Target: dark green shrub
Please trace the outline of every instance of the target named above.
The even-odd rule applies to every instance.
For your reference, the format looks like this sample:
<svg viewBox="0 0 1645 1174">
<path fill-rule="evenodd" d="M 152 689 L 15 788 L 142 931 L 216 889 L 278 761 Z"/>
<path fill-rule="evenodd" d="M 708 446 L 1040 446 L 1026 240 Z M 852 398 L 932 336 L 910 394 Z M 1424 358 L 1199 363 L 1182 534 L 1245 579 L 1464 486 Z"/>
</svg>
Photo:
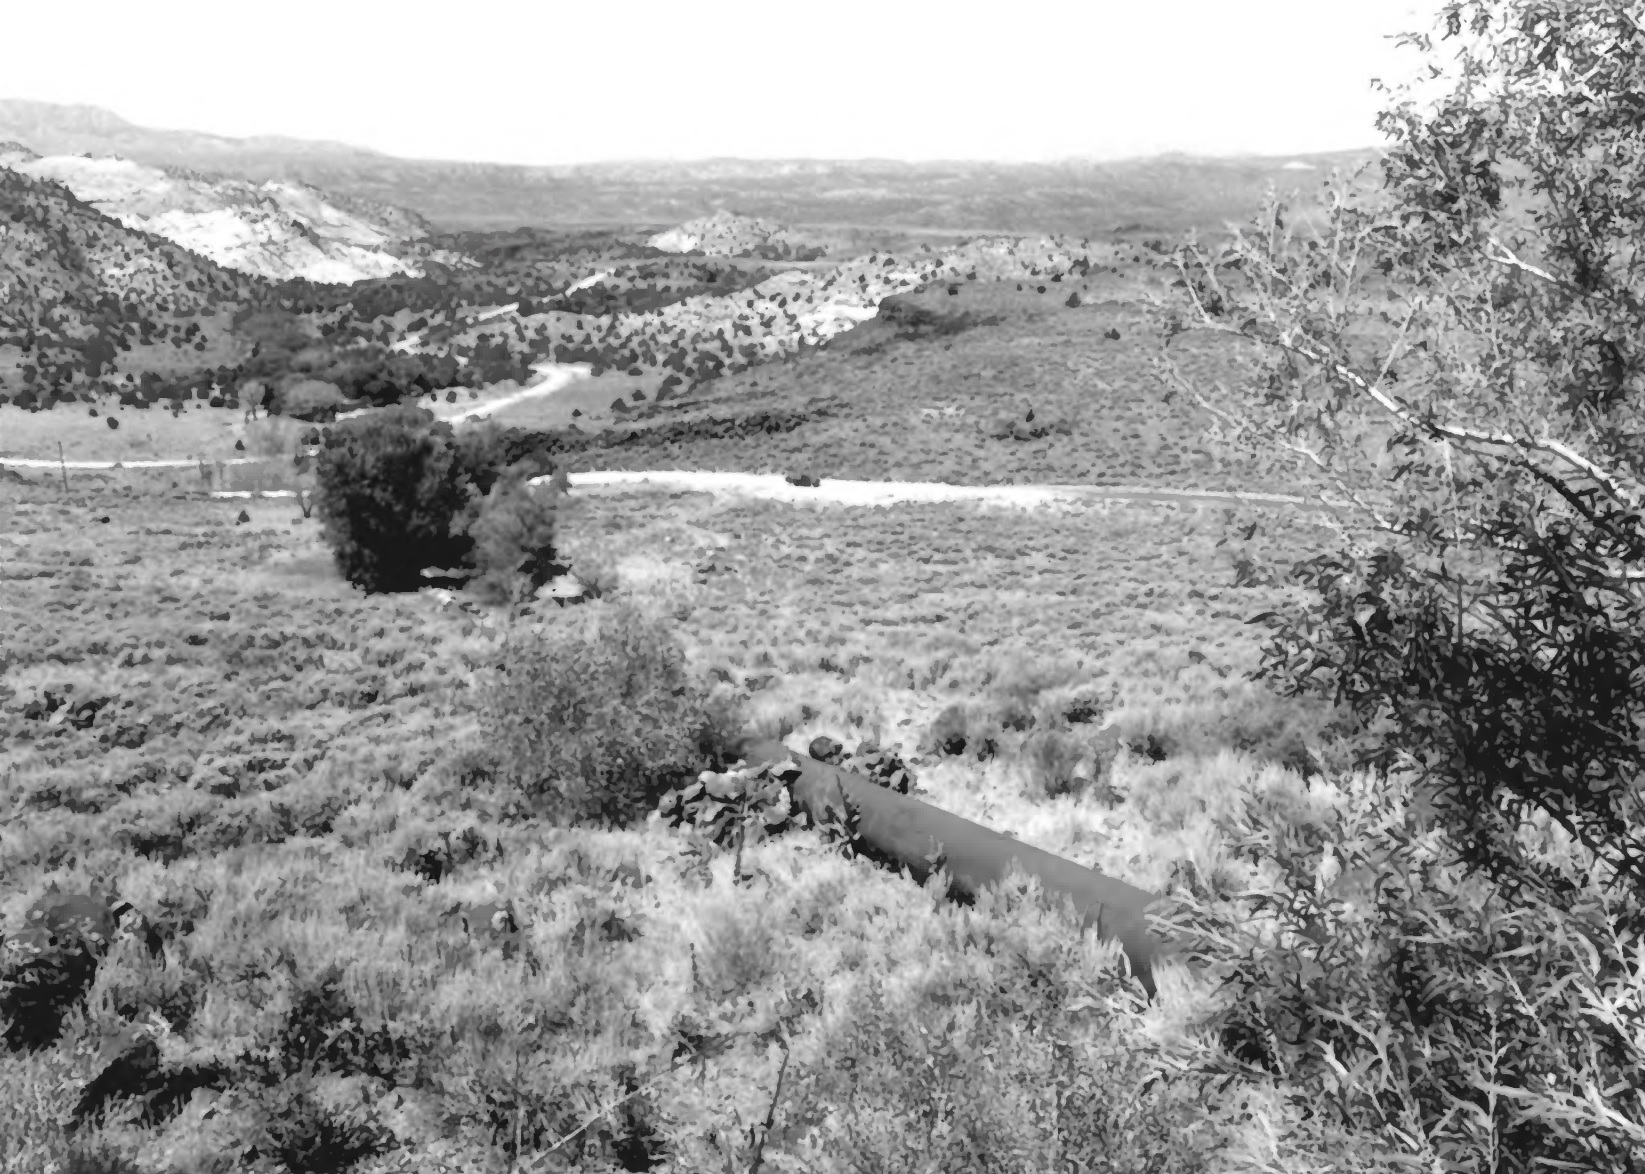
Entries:
<svg viewBox="0 0 1645 1174">
<path fill-rule="evenodd" d="M 528 800 L 551 816 L 623 825 L 653 809 L 667 789 L 692 779 L 732 742 L 741 716 L 722 694 L 713 694 L 689 673 L 683 652 L 669 637 L 664 625 L 627 602 L 591 604 L 551 616 L 551 623 L 510 631 L 497 662 L 479 691 L 481 735 L 496 752 L 501 774 L 524 792 Z"/>
<path fill-rule="evenodd" d="M 304 1073 L 272 1086 L 258 1088 L 254 1094 L 260 1135 L 253 1152 L 277 1159 L 291 1174 L 320 1174 L 342 1170 L 394 1147 L 393 1132 L 380 1121 L 378 1111 L 359 1081 L 321 1082 Z"/>
<path fill-rule="evenodd" d="M 294 382 L 280 390 L 275 397 L 275 407 L 280 414 L 296 419 L 308 421 L 331 420 L 346 401 L 342 391 L 333 383 L 311 378 L 305 378 Z"/>
<path fill-rule="evenodd" d="M 1310 790 L 1282 775 L 1220 824 L 1225 859 L 1261 862 L 1232 898 L 1177 890 L 1157 911 L 1221 995 L 1215 1007 L 1197 1014 L 1189 1038 L 1217 1042 L 1203 1052 L 1208 1074 L 1264 1081 L 1279 1076 L 1278 1090 L 1330 1149 L 1355 1156 L 1339 1169 L 1639 1170 L 1642 1113 L 1632 1094 L 1645 1053 L 1635 1027 L 1645 1013 L 1645 984 L 1623 946 L 1640 917 L 1640 900 L 1553 820 L 1521 829 L 1516 843 L 1542 869 L 1565 877 L 1580 898 L 1563 909 L 1538 894 L 1514 894 L 1463 867 L 1437 822 L 1422 814 L 1424 785 L 1416 772 L 1395 770 L 1386 777 L 1359 771 Z"/>
<path fill-rule="evenodd" d="M 502 571 L 542 577 L 552 559 L 552 516 L 512 491 L 499 498 L 484 524 L 485 499 L 508 468 L 518 482 L 550 467 L 533 434 L 487 426 L 458 433 L 423 409 L 399 404 L 325 430 L 316 471 L 320 487 L 317 507 L 341 572 L 350 582 L 374 592 L 415 590 L 428 584 L 424 569 Z M 485 544 L 483 568 L 474 562 L 476 524 Z M 510 537 L 527 544 L 516 557 L 502 548 Z"/>
<path fill-rule="evenodd" d="M 463 567 L 473 541 L 452 525 L 470 501 L 458 450 L 448 427 L 430 426 L 431 415 L 425 412 L 390 411 L 357 419 L 326 432 L 316 466 L 320 492 L 316 506 L 340 571 L 350 582 L 372 592 L 415 590 L 425 584 L 422 569 Z"/>
<path fill-rule="evenodd" d="M 547 439 L 544 435 L 515 428 L 503 428 L 490 420 L 475 426 L 466 428 L 455 434 L 457 443 L 464 455 L 463 459 L 481 493 L 488 493 L 494 481 L 503 471 L 517 466 L 528 476 L 545 475 L 554 471 L 554 465 L 546 447 Z"/>
<path fill-rule="evenodd" d="M 955 703 L 947 707 L 936 716 L 919 744 L 920 753 L 938 753 L 950 756 L 971 755 L 980 761 L 993 757 L 999 748 L 1000 723 L 984 706 Z"/>
<path fill-rule="evenodd" d="M 1092 768 L 1083 761 L 1089 756 L 1086 748 L 1078 738 L 1056 730 L 1036 730 L 1024 739 L 1021 754 L 1023 767 L 1031 788 L 1050 798 L 1081 791 L 1091 780 Z"/>
<path fill-rule="evenodd" d="M 967 746 L 967 734 L 968 722 L 965 706 L 955 704 L 947 707 L 935 718 L 920 746 L 923 752 L 937 752 L 945 755 L 956 756 L 964 753 Z"/>
<path fill-rule="evenodd" d="M 567 568 L 558 563 L 554 545 L 557 487 L 549 485 L 534 489 L 526 483 L 538 467 L 530 461 L 509 467 L 486 495 L 471 487 L 466 533 L 474 541 L 468 560 L 478 575 L 467 588 L 485 603 L 500 603 L 525 600 Z"/>
</svg>

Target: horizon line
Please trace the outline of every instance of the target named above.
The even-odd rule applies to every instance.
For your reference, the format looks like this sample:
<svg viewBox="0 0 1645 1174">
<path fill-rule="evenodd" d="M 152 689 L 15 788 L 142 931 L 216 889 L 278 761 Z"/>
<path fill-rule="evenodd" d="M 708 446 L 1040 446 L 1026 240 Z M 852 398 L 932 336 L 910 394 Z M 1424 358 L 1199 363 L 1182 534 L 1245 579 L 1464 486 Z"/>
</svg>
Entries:
<svg viewBox="0 0 1645 1174">
<path fill-rule="evenodd" d="M 1220 154 L 1170 149 L 1150 153 L 1103 156 L 1087 153 L 1070 153 L 1050 157 L 1011 160 L 998 158 L 949 156 L 917 159 L 878 155 L 858 156 L 789 155 L 785 156 L 714 155 L 690 157 L 629 156 L 549 163 L 524 163 L 414 155 L 397 155 L 379 149 L 333 139 L 314 139 L 283 133 L 271 133 L 236 136 L 183 128 L 145 126 L 132 122 L 107 107 L 86 103 L 62 103 L 8 96 L 0 102 L 105 113 L 132 130 L 163 134 L 196 135 L 255 150 L 258 141 L 344 149 L 387 162 L 454 165 L 534 170 L 626 166 L 700 166 L 710 164 L 806 164 L 928 166 L 1050 167 L 1076 165 L 1130 164 L 1169 159 L 1211 162 L 1237 162 L 1383 152 L 1387 144 L 1285 152 L 1242 151 Z"/>
</svg>

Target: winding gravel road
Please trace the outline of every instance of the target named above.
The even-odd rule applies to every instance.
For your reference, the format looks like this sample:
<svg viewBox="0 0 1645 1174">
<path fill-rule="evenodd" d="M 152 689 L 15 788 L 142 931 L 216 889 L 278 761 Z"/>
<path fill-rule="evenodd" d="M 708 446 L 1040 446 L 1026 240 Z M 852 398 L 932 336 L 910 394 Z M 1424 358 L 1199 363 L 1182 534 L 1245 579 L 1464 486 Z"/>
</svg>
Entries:
<svg viewBox="0 0 1645 1174">
<path fill-rule="evenodd" d="M 877 508 L 903 502 L 941 502 L 962 501 L 1031 507 L 1067 502 L 1106 500 L 1148 500 L 1198 502 L 1213 504 L 1266 504 L 1325 509 L 1321 504 L 1299 496 L 1144 487 L 1055 484 L 966 486 L 937 482 L 871 481 L 824 478 L 814 487 L 793 485 L 779 474 L 667 470 L 586 472 L 569 476 L 571 490 L 579 493 L 626 492 L 642 489 L 675 492 L 712 492 L 718 497 L 745 497 L 794 503 L 815 502 Z"/>
<path fill-rule="evenodd" d="M 573 493 L 601 494 L 652 490 L 660 492 L 709 492 L 720 498 L 755 498 L 793 503 L 824 503 L 863 507 L 884 507 L 903 502 L 971 502 L 1029 508 L 1069 502 L 1114 500 L 1191 502 L 1230 505 L 1281 505 L 1325 511 L 1330 508 L 1315 500 L 1289 495 L 1150 487 L 1071 484 L 958 485 L 939 482 L 877 481 L 822 478 L 817 486 L 794 486 L 783 475 L 706 471 L 660 470 L 656 471 L 598 471 L 573 474 L 569 480 Z M 64 467 L 76 470 L 108 470 L 116 468 L 195 468 L 199 462 L 187 460 L 65 462 Z M 295 490 L 212 491 L 214 498 L 296 497 Z M 40 469 L 59 469 L 59 461 L 0 457 L 0 466 Z M 218 462 L 225 465 L 286 464 L 284 460 L 242 459 Z"/>
</svg>

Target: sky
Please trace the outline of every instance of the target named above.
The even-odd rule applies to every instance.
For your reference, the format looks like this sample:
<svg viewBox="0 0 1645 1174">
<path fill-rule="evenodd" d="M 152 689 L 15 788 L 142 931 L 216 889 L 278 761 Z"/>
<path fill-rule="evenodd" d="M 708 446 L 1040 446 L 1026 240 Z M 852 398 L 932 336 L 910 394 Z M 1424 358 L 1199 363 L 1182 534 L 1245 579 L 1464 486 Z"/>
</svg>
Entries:
<svg viewBox="0 0 1645 1174">
<path fill-rule="evenodd" d="M 240 136 L 267 134 L 340 141 L 407 157 L 543 165 L 634 159 L 795 158 L 987 159 L 1014 163 L 1069 158 L 1117 159 L 1162 153 L 1278 155 L 1377 146 L 1375 76 L 1391 83 L 1415 75 L 1419 54 L 1394 48 L 1393 33 L 1431 30 L 1440 0 L 1158 0 L 1016 0 L 988 5 L 873 0 L 779 3 L 768 0 L 584 0 L 474 0 L 462 5 L 311 0 L 245 6 L 216 0 L 84 0 L 73 5 L 0 0 L 6 52 L 0 96 L 101 106 L 138 125 Z"/>
</svg>

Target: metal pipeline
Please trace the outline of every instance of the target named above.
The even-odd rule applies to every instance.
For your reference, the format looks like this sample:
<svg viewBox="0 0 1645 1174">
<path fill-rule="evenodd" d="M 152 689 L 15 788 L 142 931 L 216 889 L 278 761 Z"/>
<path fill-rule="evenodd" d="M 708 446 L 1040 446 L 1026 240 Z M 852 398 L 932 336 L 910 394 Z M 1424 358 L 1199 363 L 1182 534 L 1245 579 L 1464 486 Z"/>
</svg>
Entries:
<svg viewBox="0 0 1645 1174">
<path fill-rule="evenodd" d="M 1171 945 L 1148 930 L 1143 912 L 1160 897 L 921 801 L 879 786 L 864 776 L 816 760 L 773 740 L 751 739 L 740 744 L 739 753 L 750 764 L 791 759 L 800 767 L 800 777 L 790 786 L 790 798 L 818 824 L 846 825 L 854 812 L 854 834 L 867 855 L 904 867 L 919 884 L 942 867 L 948 868 L 951 892 L 973 897 L 987 885 L 1004 879 L 1014 859 L 1025 872 L 1037 876 L 1047 894 L 1067 894 L 1084 928 L 1094 926 L 1103 941 L 1119 940 L 1133 972 L 1151 1000 L 1156 992 L 1153 970 L 1155 961 L 1172 953 Z"/>
</svg>

